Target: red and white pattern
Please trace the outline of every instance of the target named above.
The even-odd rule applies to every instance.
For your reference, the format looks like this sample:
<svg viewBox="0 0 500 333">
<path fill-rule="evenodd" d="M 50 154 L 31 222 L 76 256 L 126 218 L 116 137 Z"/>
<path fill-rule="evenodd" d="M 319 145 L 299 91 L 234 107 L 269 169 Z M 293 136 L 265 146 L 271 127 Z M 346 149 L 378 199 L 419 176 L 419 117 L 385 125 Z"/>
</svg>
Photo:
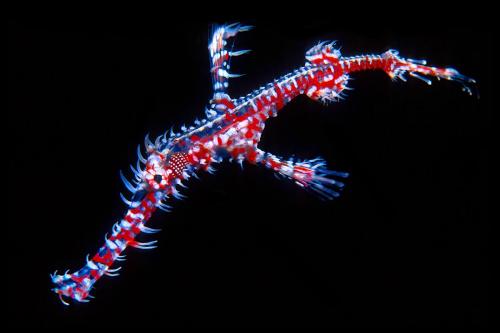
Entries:
<svg viewBox="0 0 500 333">
<path fill-rule="evenodd" d="M 86 302 L 92 287 L 104 275 L 115 276 L 120 268 L 111 268 L 115 262 L 123 260 L 122 252 L 129 246 L 144 249 L 154 248 L 156 241 L 140 243 L 135 240 L 137 234 L 157 232 L 145 225 L 157 208 L 167 211 L 170 207 L 164 203 L 172 197 L 179 199 L 183 197 L 178 190 L 182 183 L 200 171 L 213 172 L 212 164 L 220 162 L 226 157 L 239 163 L 245 161 L 267 167 L 278 175 L 292 180 L 301 187 L 313 191 L 323 198 L 330 199 L 338 196 L 343 183 L 333 178 L 346 178 L 349 174 L 326 169 L 326 161 L 320 158 L 300 161 L 284 160 L 258 148 L 266 120 L 277 116 L 279 111 L 296 96 L 304 94 L 313 99 L 328 103 L 342 98 L 351 73 L 367 70 L 383 70 L 393 79 L 405 80 L 405 73 L 431 84 L 430 79 L 423 76 L 460 82 L 466 92 L 473 94 L 469 84 L 475 84 L 473 80 L 462 75 L 452 68 L 439 68 L 426 66 L 425 62 L 400 57 L 396 51 L 390 50 L 380 55 L 364 55 L 353 57 L 342 57 L 334 42 L 317 44 L 307 52 L 305 65 L 238 99 L 232 99 L 228 93 L 229 79 L 240 75 L 229 73 L 231 57 L 241 55 L 249 51 L 235 51 L 228 47 L 228 40 L 239 32 L 248 31 L 251 27 L 238 24 L 215 27 L 209 46 L 214 95 L 206 111 L 206 119 L 196 120 L 191 127 L 181 126 L 181 133 L 170 132 L 158 137 L 153 144 L 146 135 L 145 148 L 148 156 L 144 159 L 139 146 L 137 167 L 132 167 L 134 178 L 131 182 L 121 175 L 125 186 L 132 194 L 131 200 L 122 197 L 128 208 L 123 218 L 113 226 L 110 236 L 105 238 L 105 243 L 93 257 L 78 272 L 50 275 L 55 286 L 53 291 L 58 294 L 64 304 L 68 304 L 63 297 L 69 297 L 81 302 Z"/>
</svg>

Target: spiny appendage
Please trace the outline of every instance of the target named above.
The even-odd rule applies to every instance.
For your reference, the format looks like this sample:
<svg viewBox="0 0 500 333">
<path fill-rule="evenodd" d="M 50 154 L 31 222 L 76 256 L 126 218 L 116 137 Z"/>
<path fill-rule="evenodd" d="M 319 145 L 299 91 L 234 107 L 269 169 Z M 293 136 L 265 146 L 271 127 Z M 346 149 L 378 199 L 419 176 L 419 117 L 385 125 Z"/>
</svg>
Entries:
<svg viewBox="0 0 500 333">
<path fill-rule="evenodd" d="M 345 184 L 331 177 L 347 178 L 350 173 L 330 170 L 326 168 L 326 161 L 319 157 L 314 159 L 306 160 L 297 160 L 291 159 L 285 161 L 271 154 L 266 153 L 262 161 L 267 167 L 276 171 L 278 175 L 294 180 L 296 184 L 306 189 L 314 192 L 324 199 L 332 199 L 340 196 L 340 192 Z"/>
<path fill-rule="evenodd" d="M 228 39 L 234 37 L 237 33 L 250 30 L 254 27 L 250 26 L 244 26 L 238 23 L 234 23 L 232 24 L 215 27 L 209 47 L 208 46 L 211 62 L 211 67 L 210 71 L 212 76 L 212 81 L 214 92 L 213 97 L 210 102 L 211 108 L 214 112 L 221 113 L 234 108 L 233 101 L 227 93 L 227 89 L 229 85 L 228 79 L 243 76 L 240 74 L 234 74 L 229 72 L 231 59 L 234 56 L 239 56 L 247 53 L 251 50 L 245 50 L 233 51 L 234 44 L 227 50 Z"/>
<path fill-rule="evenodd" d="M 328 63 L 337 62 L 340 57 L 341 57 L 341 53 L 339 48 L 335 48 L 336 41 L 321 41 L 316 45 L 309 49 L 306 53 L 306 60 L 310 63 L 317 65 L 322 65 Z"/>
<path fill-rule="evenodd" d="M 430 86 L 432 83 L 431 79 L 421 76 L 435 77 L 438 79 L 444 79 L 459 82 L 462 86 L 462 90 L 470 95 L 473 95 L 473 91 L 476 84 L 475 80 L 459 73 L 456 69 L 450 68 L 440 68 L 431 66 L 427 66 L 426 60 L 418 60 L 400 57 L 398 51 L 390 49 L 381 56 L 388 61 L 387 62 L 385 70 L 392 79 L 400 78 L 402 81 L 406 81 L 405 74 L 407 74 L 423 81 Z"/>
</svg>

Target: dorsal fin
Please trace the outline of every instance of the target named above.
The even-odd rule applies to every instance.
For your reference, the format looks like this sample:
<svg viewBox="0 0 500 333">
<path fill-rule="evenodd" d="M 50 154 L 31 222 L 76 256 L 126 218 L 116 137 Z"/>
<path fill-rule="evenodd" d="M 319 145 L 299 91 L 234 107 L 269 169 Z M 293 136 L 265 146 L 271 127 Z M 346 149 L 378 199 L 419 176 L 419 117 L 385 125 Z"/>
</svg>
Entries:
<svg viewBox="0 0 500 333">
<path fill-rule="evenodd" d="M 249 50 L 233 51 L 233 46 L 227 48 L 228 39 L 235 36 L 238 32 L 247 31 L 253 28 L 252 26 L 243 26 L 238 23 L 232 23 L 234 24 L 219 26 L 214 26 L 211 40 L 208 46 L 211 64 L 211 72 L 213 88 L 214 92 L 212 100 L 210 102 L 210 108 L 219 115 L 235 107 L 233 101 L 227 93 L 227 89 L 229 85 L 228 81 L 231 78 L 242 76 L 239 74 L 233 74 L 229 72 L 231 57 L 241 55 L 249 52 Z"/>
<path fill-rule="evenodd" d="M 337 61 L 341 57 L 340 50 L 335 48 L 336 41 L 332 41 L 328 43 L 326 42 L 320 42 L 307 51 L 305 57 L 307 61 L 313 64 L 321 64 L 325 62 L 325 61 L 329 63 Z"/>
</svg>

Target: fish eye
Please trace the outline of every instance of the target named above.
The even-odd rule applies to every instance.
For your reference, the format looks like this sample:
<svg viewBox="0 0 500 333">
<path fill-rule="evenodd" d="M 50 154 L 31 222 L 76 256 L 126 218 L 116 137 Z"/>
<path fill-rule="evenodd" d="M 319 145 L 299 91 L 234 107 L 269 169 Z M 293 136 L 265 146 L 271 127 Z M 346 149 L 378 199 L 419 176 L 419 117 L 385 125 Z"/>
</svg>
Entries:
<svg viewBox="0 0 500 333">
<path fill-rule="evenodd" d="M 159 184 L 160 184 L 162 180 L 162 176 L 158 174 L 157 173 L 154 177 L 154 181 L 158 183 Z"/>
</svg>

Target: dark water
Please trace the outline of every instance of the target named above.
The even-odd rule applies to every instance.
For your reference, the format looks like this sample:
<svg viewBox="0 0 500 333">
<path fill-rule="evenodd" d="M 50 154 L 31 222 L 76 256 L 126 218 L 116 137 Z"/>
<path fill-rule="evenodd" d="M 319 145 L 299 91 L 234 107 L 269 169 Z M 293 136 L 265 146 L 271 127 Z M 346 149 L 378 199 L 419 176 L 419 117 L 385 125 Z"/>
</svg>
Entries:
<svg viewBox="0 0 500 333">
<path fill-rule="evenodd" d="M 157 212 L 149 226 L 164 230 L 143 240 L 159 239 L 159 248 L 148 251 L 130 249 L 120 277 L 100 279 L 93 293 L 97 298 L 90 303 L 64 307 L 50 290 L 49 272 L 80 269 L 86 254 L 95 252 L 114 223 L 126 211 L 117 194 L 125 190 L 118 173 L 136 161 L 135 150 L 147 131 L 156 136 L 173 125 L 179 126 L 201 116 L 211 93 L 207 44 L 211 19 L 188 22 L 156 19 L 71 17 L 33 20 L 21 17 L 9 20 L 8 41 L 9 136 L 6 140 L 8 215 L 4 263 L 8 269 L 9 319 L 11 326 L 82 327 L 430 327 L 487 326 L 488 316 L 488 178 L 490 41 L 484 31 L 469 29 L 433 29 L 355 28 L 329 20 L 294 23 L 248 20 L 257 29 L 237 36 L 236 49 L 252 48 L 253 52 L 232 61 L 233 72 L 247 74 L 230 82 L 230 93 L 236 98 L 303 64 L 305 51 L 319 40 L 338 39 L 344 55 L 381 53 L 392 47 L 408 58 L 423 59 L 436 66 L 451 66 L 479 81 L 481 99 L 471 98 L 452 82 L 435 82 L 431 88 L 418 80 L 392 83 L 384 73 L 370 72 L 355 74 L 347 99 L 326 107 L 301 95 L 267 123 L 260 148 L 277 155 L 304 158 L 324 157 L 332 169 L 351 172 L 341 199 L 324 202 L 259 166 L 222 164 L 215 175 L 203 174 L 182 192 L 189 198 L 173 203 L 173 213 Z"/>
</svg>

